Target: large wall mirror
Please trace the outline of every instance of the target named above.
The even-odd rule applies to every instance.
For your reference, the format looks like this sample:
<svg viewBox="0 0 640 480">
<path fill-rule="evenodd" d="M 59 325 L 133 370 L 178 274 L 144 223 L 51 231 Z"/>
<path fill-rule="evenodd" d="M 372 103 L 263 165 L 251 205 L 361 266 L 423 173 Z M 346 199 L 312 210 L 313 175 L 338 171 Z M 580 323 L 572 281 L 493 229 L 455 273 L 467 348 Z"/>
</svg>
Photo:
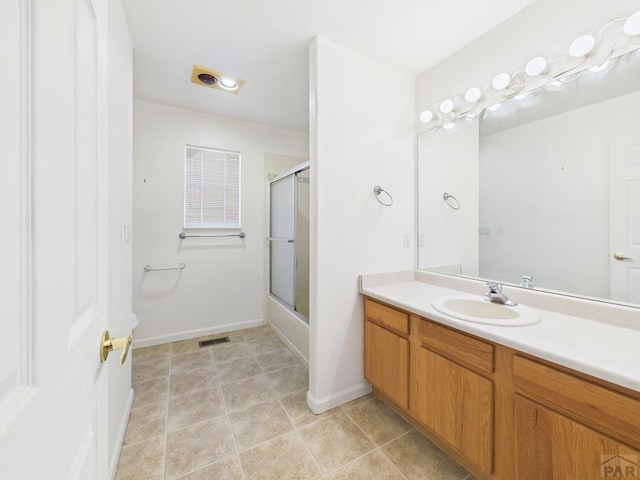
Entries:
<svg viewBox="0 0 640 480">
<path fill-rule="evenodd" d="M 420 133 L 418 140 L 418 268 L 526 286 L 530 276 L 533 288 L 640 306 L 640 51 L 636 51 L 562 82 L 550 83 L 524 98 L 514 98 L 480 118 L 457 122 L 454 128 Z M 457 203 L 445 199 L 445 193 L 454 196 Z"/>
</svg>

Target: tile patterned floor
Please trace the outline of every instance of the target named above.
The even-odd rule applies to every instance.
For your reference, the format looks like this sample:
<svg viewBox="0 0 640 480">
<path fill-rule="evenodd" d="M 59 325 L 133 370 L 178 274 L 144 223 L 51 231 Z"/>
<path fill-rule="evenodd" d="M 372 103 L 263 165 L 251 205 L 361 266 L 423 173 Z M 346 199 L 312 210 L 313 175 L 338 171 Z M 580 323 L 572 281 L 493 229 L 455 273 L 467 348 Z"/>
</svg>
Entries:
<svg viewBox="0 0 640 480">
<path fill-rule="evenodd" d="M 381 402 L 370 395 L 320 415 L 314 415 L 306 405 L 308 371 L 268 327 L 264 326 L 220 335 L 230 337 L 231 343 L 199 348 L 197 339 L 133 350 L 133 385 L 135 397 L 116 475 L 116 480 L 182 479 L 186 480 L 321 479 L 342 480 L 377 479 L 400 480 L 472 480 L 471 476 Z"/>
</svg>

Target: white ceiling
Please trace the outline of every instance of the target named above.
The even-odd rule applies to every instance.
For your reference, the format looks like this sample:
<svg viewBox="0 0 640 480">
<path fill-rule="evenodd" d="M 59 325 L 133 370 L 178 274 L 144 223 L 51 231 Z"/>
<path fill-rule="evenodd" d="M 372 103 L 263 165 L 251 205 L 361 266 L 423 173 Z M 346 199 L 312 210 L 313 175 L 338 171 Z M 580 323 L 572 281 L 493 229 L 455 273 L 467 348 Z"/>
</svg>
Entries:
<svg viewBox="0 0 640 480">
<path fill-rule="evenodd" d="M 300 131 L 308 131 L 308 43 L 316 35 L 414 75 L 423 72 L 534 1 L 530 0 L 195 0 L 123 0 L 134 45 L 134 97 L 140 99 Z M 243 79 L 247 81 L 239 95 L 195 85 L 189 81 L 194 63 Z"/>
</svg>

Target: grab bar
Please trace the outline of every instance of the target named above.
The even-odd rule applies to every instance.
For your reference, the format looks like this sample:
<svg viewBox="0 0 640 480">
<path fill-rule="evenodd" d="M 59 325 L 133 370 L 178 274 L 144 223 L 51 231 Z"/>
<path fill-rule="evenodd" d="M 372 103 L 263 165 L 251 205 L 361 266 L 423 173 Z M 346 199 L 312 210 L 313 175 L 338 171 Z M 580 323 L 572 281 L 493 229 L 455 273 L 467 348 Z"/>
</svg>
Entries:
<svg viewBox="0 0 640 480">
<path fill-rule="evenodd" d="M 145 265 L 144 268 L 145 271 L 152 271 L 171 270 L 175 270 L 179 269 L 181 270 L 185 268 L 187 266 L 183 263 L 181 263 L 181 264 L 173 266 L 159 267 L 153 267 L 149 265 Z"/>
<path fill-rule="evenodd" d="M 246 234 L 243 232 L 236 233 L 232 234 L 188 234 L 184 232 L 179 233 L 179 238 L 184 239 L 188 237 L 213 237 L 211 238 L 220 237 L 236 237 L 245 238 Z"/>
<path fill-rule="evenodd" d="M 294 239 L 283 238 L 273 237 L 268 237 L 269 242 L 270 241 L 285 242 L 290 243 L 294 243 Z"/>
</svg>

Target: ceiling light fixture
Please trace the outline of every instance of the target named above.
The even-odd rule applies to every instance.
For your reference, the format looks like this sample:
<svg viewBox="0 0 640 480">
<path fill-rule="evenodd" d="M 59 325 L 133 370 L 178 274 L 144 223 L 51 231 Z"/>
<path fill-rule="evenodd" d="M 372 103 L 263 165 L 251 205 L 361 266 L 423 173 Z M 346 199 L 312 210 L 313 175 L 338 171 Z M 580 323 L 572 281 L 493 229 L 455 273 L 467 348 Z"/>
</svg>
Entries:
<svg viewBox="0 0 640 480">
<path fill-rule="evenodd" d="M 195 84 L 224 91 L 235 94 L 238 93 L 245 82 L 243 79 L 235 78 L 217 71 L 206 68 L 198 65 L 194 65 L 191 77 L 191 82 Z"/>
<path fill-rule="evenodd" d="M 529 77 L 533 77 L 541 75 L 543 73 L 547 70 L 547 61 L 542 57 L 535 57 L 528 62 L 525 68 L 525 72 Z"/>
<path fill-rule="evenodd" d="M 493 88 L 497 91 L 501 91 L 508 87 L 511 82 L 511 76 L 507 73 L 500 73 L 493 79 L 492 84 Z"/>
<path fill-rule="evenodd" d="M 593 49 L 595 45 L 595 39 L 593 35 L 587 34 L 588 35 L 583 35 L 575 39 L 571 44 L 569 48 L 569 55 L 575 58 L 580 58 L 585 56 L 589 54 Z"/>
<path fill-rule="evenodd" d="M 224 78 L 219 80 L 219 86 L 227 90 L 235 90 L 238 88 L 238 84 L 235 80 L 228 78 Z"/>
</svg>

